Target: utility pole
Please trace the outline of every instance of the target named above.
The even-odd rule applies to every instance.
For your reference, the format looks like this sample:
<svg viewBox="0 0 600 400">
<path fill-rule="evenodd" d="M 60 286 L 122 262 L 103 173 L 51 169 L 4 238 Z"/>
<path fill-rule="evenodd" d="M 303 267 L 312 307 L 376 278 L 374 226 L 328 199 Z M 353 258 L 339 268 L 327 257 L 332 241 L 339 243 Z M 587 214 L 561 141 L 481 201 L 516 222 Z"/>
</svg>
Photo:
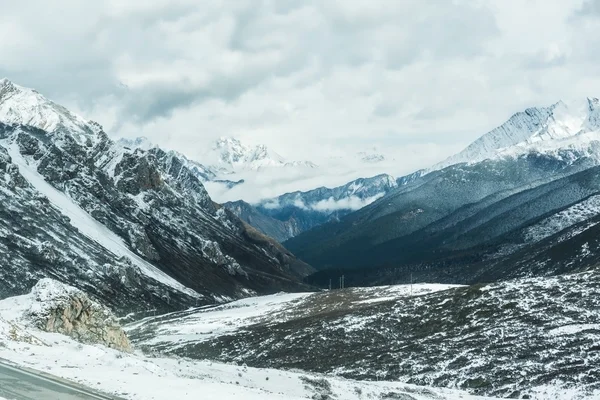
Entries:
<svg viewBox="0 0 600 400">
<path fill-rule="evenodd" d="M 332 286 L 332 281 L 330 277 L 329 282 L 329 289 L 331 292 Z"/>
<path fill-rule="evenodd" d="M 343 274 L 341 278 L 342 286 L 341 284 L 342 288 L 342 290 L 345 286 L 345 278 Z"/>
<path fill-rule="evenodd" d="M 411 271 L 410 280 L 410 293 L 412 297 L 413 291 L 413 286 L 412 288 L 413 280 L 413 275 Z"/>
</svg>

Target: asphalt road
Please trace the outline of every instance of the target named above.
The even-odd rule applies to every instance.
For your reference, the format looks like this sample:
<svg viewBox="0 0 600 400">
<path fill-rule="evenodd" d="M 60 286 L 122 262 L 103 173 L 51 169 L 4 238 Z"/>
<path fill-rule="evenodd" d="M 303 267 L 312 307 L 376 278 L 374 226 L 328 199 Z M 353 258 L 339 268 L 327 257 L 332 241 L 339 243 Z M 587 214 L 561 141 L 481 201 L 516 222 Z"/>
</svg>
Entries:
<svg viewBox="0 0 600 400">
<path fill-rule="evenodd" d="M 7 364 L 0 361 L 0 399 L 4 398 L 8 400 L 119 400 L 118 398 L 105 395 L 95 392 L 80 385 L 40 372 L 29 369 L 15 367 Z"/>
</svg>

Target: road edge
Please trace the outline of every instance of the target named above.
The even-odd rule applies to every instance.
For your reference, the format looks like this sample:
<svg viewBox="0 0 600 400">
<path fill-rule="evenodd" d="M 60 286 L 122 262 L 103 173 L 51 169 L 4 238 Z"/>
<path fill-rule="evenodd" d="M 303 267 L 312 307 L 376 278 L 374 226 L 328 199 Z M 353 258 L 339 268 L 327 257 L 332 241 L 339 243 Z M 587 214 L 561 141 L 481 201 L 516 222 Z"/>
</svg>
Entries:
<svg viewBox="0 0 600 400">
<path fill-rule="evenodd" d="M 3 367 L 15 370 L 22 373 L 53 383 L 95 398 L 99 400 L 126 400 L 123 398 L 119 397 L 98 391 L 98 390 L 87 387 L 79 383 L 50 374 L 46 372 L 20 365 L 10 360 L 0 358 L 0 367 Z"/>
</svg>

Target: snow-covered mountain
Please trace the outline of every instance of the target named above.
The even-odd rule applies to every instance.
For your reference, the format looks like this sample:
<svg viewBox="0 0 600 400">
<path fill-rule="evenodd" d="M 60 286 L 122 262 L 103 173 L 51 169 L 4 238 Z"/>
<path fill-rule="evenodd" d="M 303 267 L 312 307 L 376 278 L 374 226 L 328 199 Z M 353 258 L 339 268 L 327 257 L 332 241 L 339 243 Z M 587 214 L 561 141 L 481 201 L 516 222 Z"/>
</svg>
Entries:
<svg viewBox="0 0 600 400">
<path fill-rule="evenodd" d="M 188 168 L 203 182 L 212 181 L 231 188 L 243 182 L 243 178 L 228 179 L 234 174 L 248 172 L 265 172 L 266 169 L 275 168 L 312 169 L 319 166 L 309 161 L 288 161 L 278 154 L 269 149 L 265 145 L 249 146 L 242 144 L 238 139 L 222 137 L 215 142 L 209 151 L 205 152 L 193 159 L 173 150 L 168 151 L 182 159 Z M 131 138 L 122 138 L 116 141 L 125 148 L 148 150 L 159 146 L 145 137 Z"/>
<path fill-rule="evenodd" d="M 148 138 L 144 136 L 141 136 L 133 139 L 127 138 L 120 138 L 116 140 L 116 143 L 121 145 L 124 147 L 131 149 L 139 149 L 147 151 L 153 148 L 160 147 L 154 143 Z"/>
<path fill-rule="evenodd" d="M 272 240 L 253 230 L 225 209 L 214 203 L 195 174 L 177 154 L 154 147 L 147 150 L 127 148 L 112 141 L 97 125 L 90 123 L 46 99 L 38 93 L 3 80 L 2 107 L 4 121 L 0 118 L 0 169 L 6 178 L 0 181 L 0 254 L 3 261 L 0 270 L 0 296 L 19 294 L 30 288 L 39 278 L 50 277 L 80 288 L 101 299 L 119 314 L 156 308 L 166 310 L 246 296 L 251 293 L 302 287 L 297 278 L 309 268 Z"/>
<path fill-rule="evenodd" d="M 533 243 L 514 241 L 526 236 L 519 228 L 545 217 L 562 229 L 566 230 L 564 208 L 599 194 L 600 188 L 595 185 L 600 157 L 600 100 L 591 97 L 580 107 L 559 102 L 547 108 L 531 108 L 512 116 L 506 123 L 482 136 L 461 152 L 425 171 L 420 171 L 400 179 L 400 187 L 384 197 L 361 209 L 296 236 L 285 243 L 289 249 L 318 269 L 327 268 L 355 268 L 353 275 L 360 284 L 373 284 L 383 276 L 394 276 L 395 271 L 428 271 L 426 277 L 435 280 L 445 279 L 467 281 L 477 276 L 487 279 L 502 279 L 513 274 L 511 267 L 519 266 L 518 276 L 572 270 L 582 245 L 574 240 L 552 242 L 548 248 L 533 248 Z M 325 272 L 313 282 L 323 285 L 331 278 Z M 556 258 L 556 254 L 571 255 Z M 493 263 L 485 257 L 495 257 Z M 532 262 L 533 254 L 540 257 Z M 589 207 L 587 203 L 576 209 Z M 586 220 L 594 219 L 586 214 Z M 590 209 L 592 216 L 598 214 Z M 595 249 L 590 254 L 599 254 Z"/>
<path fill-rule="evenodd" d="M 280 241 L 286 240 L 323 223 L 337 219 L 351 212 L 359 209 L 377 200 L 398 187 L 398 183 L 394 177 L 384 174 L 373 177 L 356 179 L 344 185 L 332 188 L 322 187 L 305 192 L 299 191 L 284 194 L 274 198 L 264 199 L 259 203 L 251 205 L 243 201 L 230 202 L 223 204 L 240 218 L 262 232 Z"/>
<path fill-rule="evenodd" d="M 206 153 L 201 157 L 203 162 L 207 163 L 220 172 L 225 174 L 245 171 L 249 170 L 253 171 L 275 167 L 292 167 L 315 168 L 318 166 L 310 161 L 290 161 L 281 156 L 264 145 L 250 146 L 243 144 L 237 139 L 230 137 L 221 137 L 215 142 L 210 151 Z"/>
<path fill-rule="evenodd" d="M 597 150 L 600 139 L 600 101 L 596 98 L 587 98 L 584 106 L 568 105 L 560 101 L 548 107 L 536 108 L 529 108 L 522 112 L 516 113 L 505 123 L 482 136 L 460 152 L 433 166 L 430 170 L 436 170 L 459 163 L 474 163 L 489 159 L 508 157 L 515 157 L 534 152 L 557 156 L 560 151 L 566 149 L 586 152 L 600 159 L 600 155 Z"/>
<path fill-rule="evenodd" d="M 173 150 L 164 150 L 170 155 L 180 160 L 201 182 L 205 182 L 215 180 L 217 177 L 217 172 L 214 168 L 208 167 L 198 162 L 191 160 L 181 153 Z M 121 138 L 115 142 L 127 150 L 136 149 L 147 151 L 153 149 L 157 149 L 160 147 L 145 137 L 138 137 L 133 139 Z"/>
<path fill-rule="evenodd" d="M 0 81 L 0 121 L 6 124 L 18 124 L 36 127 L 50 133 L 61 131 L 66 131 L 79 141 L 88 141 L 93 138 L 95 133 L 102 131 L 102 127 L 94 121 L 88 121 L 63 107 L 47 99 L 35 90 L 20 86 L 3 77 Z"/>
</svg>

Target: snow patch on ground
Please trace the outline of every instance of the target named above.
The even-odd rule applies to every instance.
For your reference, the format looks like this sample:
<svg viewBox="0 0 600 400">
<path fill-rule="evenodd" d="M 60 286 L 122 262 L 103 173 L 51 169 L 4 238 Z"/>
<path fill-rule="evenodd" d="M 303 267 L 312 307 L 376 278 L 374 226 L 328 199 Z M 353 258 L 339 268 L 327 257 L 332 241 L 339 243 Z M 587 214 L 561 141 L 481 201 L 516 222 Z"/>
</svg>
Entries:
<svg viewBox="0 0 600 400">
<path fill-rule="evenodd" d="M 437 284 L 418 283 L 418 284 L 409 285 L 411 284 L 386 286 L 359 288 L 353 288 L 349 289 L 360 293 L 364 296 L 376 296 L 369 299 L 356 301 L 357 304 L 365 304 L 389 301 L 408 296 L 417 296 L 440 291 L 447 290 L 463 286 L 461 285 Z"/>
<path fill-rule="evenodd" d="M 414 284 L 359 288 L 347 288 L 340 291 L 336 290 L 313 293 L 283 293 L 267 296 L 251 297 L 215 307 L 208 307 L 173 313 L 157 317 L 149 317 L 126 326 L 125 330 L 136 337 L 143 346 L 163 346 L 172 350 L 179 347 L 201 342 L 234 332 L 255 324 L 271 321 L 281 322 L 298 317 L 298 313 L 315 313 L 322 296 L 341 295 L 345 300 L 336 300 L 337 304 L 331 304 L 331 308 L 340 306 L 357 307 L 370 303 L 396 300 L 403 297 L 424 295 L 425 294 L 455 288 L 461 285 L 429 284 Z"/>
<path fill-rule="evenodd" d="M 586 331 L 593 330 L 600 331 L 600 324 L 574 324 L 572 325 L 567 325 L 556 328 L 549 331 L 548 333 L 553 336 L 571 335 Z"/>
<path fill-rule="evenodd" d="M 449 389 L 430 388 L 391 382 L 364 382 L 319 375 L 268 369 L 259 369 L 240 366 L 179 358 L 149 357 L 140 353 L 128 354 L 101 346 L 83 345 L 62 335 L 35 331 L 38 341 L 24 340 L 24 336 L 16 337 L 9 334 L 12 328 L 2 317 L 3 309 L 0 313 L 0 357 L 17 365 L 35 369 L 82 384 L 88 387 L 130 400 L 179 400 L 204 398 L 227 400 L 232 399 L 259 400 L 328 399 L 347 400 L 395 398 L 408 398 L 416 400 L 432 400 L 485 399 Z"/>
<path fill-rule="evenodd" d="M 154 336 L 145 344 L 162 343 L 201 341 L 220 336 L 227 333 L 232 332 L 257 322 L 266 315 L 273 315 L 313 294 L 314 293 L 281 293 L 273 295 L 248 298 L 215 307 L 195 309 L 182 313 L 177 312 L 158 317 L 157 329 Z M 126 331 L 134 329 L 155 321 L 156 317 L 150 317 L 125 327 Z M 164 319 L 168 321 L 163 323 Z"/>
</svg>

